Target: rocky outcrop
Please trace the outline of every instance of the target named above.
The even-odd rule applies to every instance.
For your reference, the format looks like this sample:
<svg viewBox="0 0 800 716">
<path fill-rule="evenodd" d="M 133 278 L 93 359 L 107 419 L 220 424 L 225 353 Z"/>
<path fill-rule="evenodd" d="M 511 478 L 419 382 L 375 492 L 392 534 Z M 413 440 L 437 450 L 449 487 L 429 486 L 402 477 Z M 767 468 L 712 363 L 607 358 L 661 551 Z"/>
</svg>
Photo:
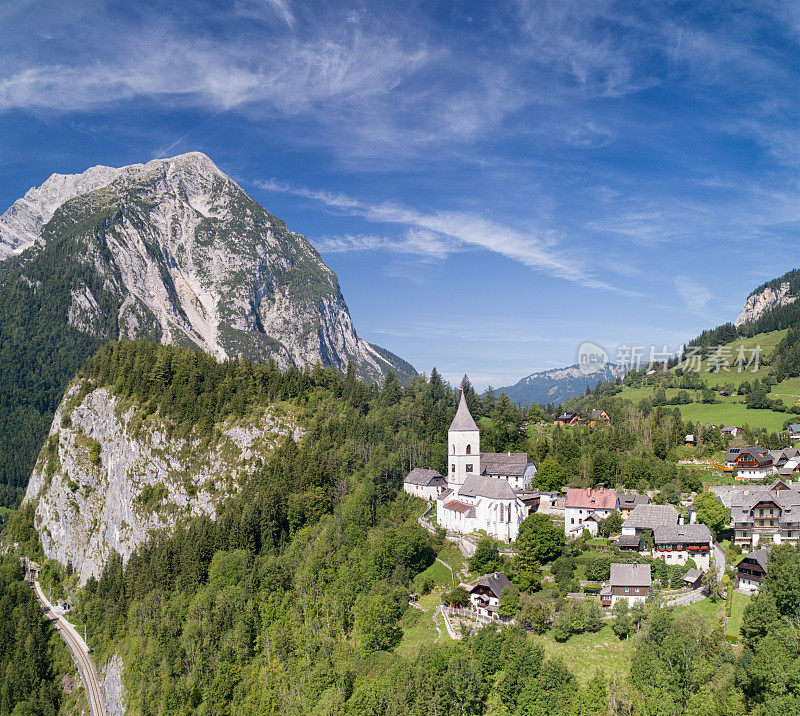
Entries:
<svg viewBox="0 0 800 716">
<path fill-rule="evenodd" d="M 169 427 L 154 416 L 142 418 L 137 405 L 123 403 L 106 388 L 96 388 L 80 379 L 71 384 L 65 394 L 28 486 L 25 501 L 35 501 L 35 521 L 46 556 L 73 566 L 83 585 L 90 576 L 98 576 L 111 553 L 116 550 L 125 560 L 155 530 L 173 527 L 179 519 L 204 514 L 214 517 L 218 501 L 239 490 L 240 481 L 255 470 L 289 434 L 299 440 L 302 433 L 291 415 L 279 413 L 278 409 L 265 409 L 260 415 L 216 425 L 210 438 L 191 434 L 183 440 L 170 436 Z"/>
<path fill-rule="evenodd" d="M 119 655 L 115 653 L 109 660 L 103 668 L 100 675 L 102 684 L 103 693 L 106 705 L 106 709 L 108 716 L 125 716 L 127 709 L 127 694 L 123 682 L 124 665 Z"/>
<path fill-rule="evenodd" d="M 790 294 L 791 288 L 789 282 L 782 282 L 778 288 L 768 286 L 761 291 L 753 294 L 748 297 L 740 313 L 735 321 L 737 327 L 745 323 L 753 322 L 766 312 L 774 308 L 788 305 L 797 300 L 798 296 Z"/>
<path fill-rule="evenodd" d="M 97 339 L 146 338 L 168 344 L 193 345 L 222 359 L 242 354 L 253 359 L 274 359 L 281 367 L 323 364 L 344 372 L 352 362 L 363 379 L 378 380 L 394 367 L 403 378 L 415 370 L 386 351 L 376 351 L 358 336 L 335 276 L 310 243 L 264 209 L 202 153 L 194 152 L 120 168 L 95 167 L 79 175 L 55 175 L 29 192 L 0 217 L 0 261 L 19 256 L 18 272 L 9 278 L 36 290 L 36 301 L 67 303 L 66 324 Z M 56 263 L 63 273 L 55 282 L 38 278 Z"/>
</svg>

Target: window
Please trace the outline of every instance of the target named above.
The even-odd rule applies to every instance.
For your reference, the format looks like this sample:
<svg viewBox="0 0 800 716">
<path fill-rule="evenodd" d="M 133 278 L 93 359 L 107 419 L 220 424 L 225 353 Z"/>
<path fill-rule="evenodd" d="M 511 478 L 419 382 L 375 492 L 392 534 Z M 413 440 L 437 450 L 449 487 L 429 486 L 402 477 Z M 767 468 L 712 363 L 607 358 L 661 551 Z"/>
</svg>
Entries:
<svg viewBox="0 0 800 716">
<path fill-rule="evenodd" d="M 466 472 L 468 473 L 472 473 L 473 471 L 473 465 L 471 464 L 467 464 L 466 467 Z"/>
<path fill-rule="evenodd" d="M 469 455 L 471 454 L 471 445 L 468 444 L 466 447 L 466 454 Z"/>
<path fill-rule="evenodd" d="M 455 468 L 456 470 L 455 464 L 452 464 L 451 467 L 451 472 L 454 473 L 455 473 Z"/>
<path fill-rule="evenodd" d="M 626 586 L 624 589 L 624 590 L 627 595 L 630 591 L 630 588 Z"/>
<path fill-rule="evenodd" d="M 573 524 L 575 523 L 575 519 L 573 518 L 571 518 L 570 523 Z"/>
</svg>

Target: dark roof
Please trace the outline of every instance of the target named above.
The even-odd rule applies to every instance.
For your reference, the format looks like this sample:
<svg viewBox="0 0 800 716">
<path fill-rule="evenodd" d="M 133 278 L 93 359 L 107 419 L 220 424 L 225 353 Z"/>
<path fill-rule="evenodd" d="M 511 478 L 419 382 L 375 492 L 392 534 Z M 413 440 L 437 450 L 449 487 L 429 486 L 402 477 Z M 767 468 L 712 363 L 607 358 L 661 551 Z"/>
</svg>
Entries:
<svg viewBox="0 0 800 716">
<path fill-rule="evenodd" d="M 638 547 L 640 544 L 642 539 L 641 535 L 620 535 L 617 543 L 619 547 Z"/>
<path fill-rule="evenodd" d="M 728 432 L 734 432 L 732 431 L 737 430 L 741 429 L 737 426 L 725 426 L 721 428 L 721 432 L 725 433 Z"/>
<path fill-rule="evenodd" d="M 779 524 L 794 523 L 800 521 L 800 494 L 792 484 L 792 489 L 774 489 L 764 488 L 748 490 L 743 490 L 738 494 L 732 496 L 730 505 L 732 521 L 736 524 L 753 524 L 757 516 L 749 514 L 758 503 L 765 502 L 772 502 L 780 508 Z"/>
<path fill-rule="evenodd" d="M 694 568 L 687 570 L 683 578 L 683 581 L 688 582 L 692 584 L 696 582 L 698 578 L 702 577 L 703 573 L 701 569 Z"/>
<path fill-rule="evenodd" d="M 767 463 L 772 461 L 772 458 L 766 449 L 759 447 L 745 447 L 741 448 L 730 448 L 726 454 L 725 459 L 726 462 L 734 462 L 743 454 L 750 454 L 756 461 Z"/>
<path fill-rule="evenodd" d="M 590 419 L 595 420 L 598 418 L 603 416 L 604 414 L 607 415 L 604 410 L 600 409 L 592 409 L 590 413 Z"/>
<path fill-rule="evenodd" d="M 703 524 L 690 524 L 686 525 L 661 525 L 654 528 L 653 533 L 654 542 L 663 544 L 684 543 L 709 543 L 713 541 L 712 535 L 708 527 Z"/>
<path fill-rule="evenodd" d="M 503 572 L 496 572 L 482 576 L 468 591 L 474 591 L 475 587 L 482 586 L 488 588 L 498 599 L 505 589 L 510 589 L 517 591 L 514 586 Z"/>
<path fill-rule="evenodd" d="M 422 468 L 414 468 L 404 480 L 405 484 L 424 486 L 428 486 L 432 484 L 439 485 L 446 484 L 445 480 L 438 471 Z"/>
<path fill-rule="evenodd" d="M 648 529 L 653 529 L 658 526 L 663 525 L 677 525 L 678 519 L 678 510 L 672 505 L 661 505 L 641 504 L 636 506 L 623 523 L 623 528 Z"/>
<path fill-rule="evenodd" d="M 761 568 L 766 572 L 767 568 L 769 549 L 767 548 L 762 548 L 745 555 L 737 564 L 737 568 L 743 562 L 748 559 L 756 561 Z"/>
<path fill-rule="evenodd" d="M 644 564 L 635 564 L 613 563 L 610 569 L 610 584 L 613 586 L 628 586 L 651 587 L 651 570 L 650 565 Z"/>
<path fill-rule="evenodd" d="M 449 488 L 447 488 L 440 494 L 439 495 L 437 499 L 440 500 L 444 500 L 446 499 L 453 494 L 453 490 Z"/>
<path fill-rule="evenodd" d="M 485 497 L 493 499 L 515 499 L 516 495 L 510 484 L 505 480 L 497 478 L 474 475 L 468 475 L 463 484 L 458 490 L 458 494 L 470 497 Z"/>
<path fill-rule="evenodd" d="M 523 476 L 529 466 L 533 466 L 533 475 L 535 472 L 535 467 L 526 453 L 519 452 L 509 453 L 480 453 L 480 460 L 481 473 L 485 475 L 498 475 Z"/>
<path fill-rule="evenodd" d="M 633 510 L 638 504 L 649 504 L 650 500 L 649 496 L 630 493 L 618 493 L 617 495 L 619 502 L 619 508 Z"/>
<path fill-rule="evenodd" d="M 462 392 L 459 405 L 454 418 L 448 431 L 477 431 L 478 428 L 468 408 L 463 390 Z"/>
</svg>

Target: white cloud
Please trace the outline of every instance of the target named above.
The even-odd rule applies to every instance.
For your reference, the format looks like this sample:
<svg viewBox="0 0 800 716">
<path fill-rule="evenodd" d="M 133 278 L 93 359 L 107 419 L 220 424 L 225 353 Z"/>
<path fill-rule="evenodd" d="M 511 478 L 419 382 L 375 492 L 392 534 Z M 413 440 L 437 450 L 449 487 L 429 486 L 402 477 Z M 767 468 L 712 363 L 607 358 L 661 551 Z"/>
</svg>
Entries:
<svg viewBox="0 0 800 716">
<path fill-rule="evenodd" d="M 694 279 L 687 276 L 677 276 L 674 280 L 675 287 L 687 310 L 691 313 L 695 314 L 704 318 L 708 318 L 707 307 L 713 296 L 709 289 Z"/>
<path fill-rule="evenodd" d="M 557 247 L 560 238 L 555 233 L 543 230 L 522 232 L 476 214 L 457 211 L 422 212 L 394 203 L 369 204 L 345 195 L 294 187 L 272 180 L 256 182 L 262 189 L 289 193 L 311 199 L 351 215 L 360 216 L 372 222 L 404 225 L 408 229 L 402 239 L 393 241 L 374 237 L 342 237 L 322 240 L 336 251 L 386 249 L 443 258 L 457 247 L 479 248 L 499 254 L 533 269 L 547 271 L 558 277 L 588 287 L 608 290 L 631 296 L 631 291 L 613 286 L 597 279 L 586 270 L 581 260 L 568 255 Z"/>
</svg>

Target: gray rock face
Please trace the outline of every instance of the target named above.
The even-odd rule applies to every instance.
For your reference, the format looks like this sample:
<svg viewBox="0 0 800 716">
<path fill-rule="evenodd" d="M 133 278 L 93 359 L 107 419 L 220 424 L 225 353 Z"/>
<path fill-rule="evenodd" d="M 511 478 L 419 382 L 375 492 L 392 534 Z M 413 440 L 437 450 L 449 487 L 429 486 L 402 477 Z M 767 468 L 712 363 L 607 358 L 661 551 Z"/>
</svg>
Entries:
<svg viewBox="0 0 800 716">
<path fill-rule="evenodd" d="M 184 440 L 170 438 L 165 425 L 152 416 L 141 422 L 136 405 L 125 406 L 106 388 L 94 389 L 78 380 L 70 385 L 55 415 L 53 426 L 35 467 L 25 495 L 25 502 L 36 501 L 35 521 L 46 556 L 65 564 L 71 562 L 83 585 L 90 576 L 98 576 L 113 550 L 126 559 L 155 529 L 172 528 L 179 519 L 204 514 L 214 517 L 218 501 L 239 490 L 239 480 L 254 470 L 257 459 L 266 462 L 274 449 L 290 434 L 297 440 L 303 435 L 291 416 L 268 410 L 256 417 L 220 424 L 210 442 L 191 437 Z"/>
<path fill-rule="evenodd" d="M 73 327 L 98 339 L 147 338 L 167 344 L 193 345 L 222 359 L 243 354 L 254 359 L 274 359 L 281 367 L 323 364 L 344 372 L 351 361 L 362 379 L 377 380 L 394 367 L 403 378 L 414 369 L 385 351 L 376 351 L 358 336 L 333 271 L 327 267 L 311 244 L 258 204 L 202 154 L 196 152 L 121 168 L 95 167 L 79 175 L 53 175 L 40 187 L 32 189 L 0 217 L 0 261 L 18 255 L 24 265 L 19 280 L 26 283 L 24 261 L 39 261 L 49 266 L 62 261 L 70 282 L 66 321 Z M 47 294 L 48 285 L 36 287 Z"/>
<path fill-rule="evenodd" d="M 115 653 L 109 660 L 103 668 L 100 675 L 108 716 L 125 716 L 127 709 L 127 694 L 122 680 L 124 669 L 124 665 L 120 656 Z"/>
<path fill-rule="evenodd" d="M 774 308 L 788 305 L 797 300 L 798 296 L 790 294 L 790 286 L 789 282 L 783 282 L 778 289 L 768 287 L 763 290 L 748 297 L 739 315 L 735 321 L 737 327 L 745 323 L 752 322 L 756 320 L 764 313 Z"/>
</svg>

